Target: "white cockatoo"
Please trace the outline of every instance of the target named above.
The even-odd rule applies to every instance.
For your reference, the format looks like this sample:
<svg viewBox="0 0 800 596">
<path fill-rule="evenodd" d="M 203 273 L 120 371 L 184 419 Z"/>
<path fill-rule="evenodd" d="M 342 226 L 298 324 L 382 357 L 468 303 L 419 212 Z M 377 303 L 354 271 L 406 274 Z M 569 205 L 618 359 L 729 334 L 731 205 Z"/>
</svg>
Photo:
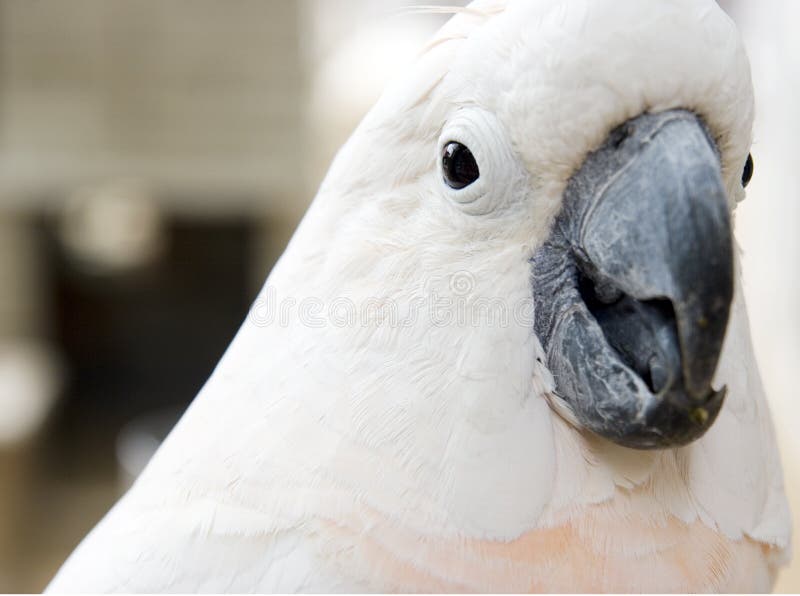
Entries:
<svg viewBox="0 0 800 596">
<path fill-rule="evenodd" d="M 731 235 L 731 215 L 753 170 L 749 155 L 754 107 L 748 62 L 736 27 L 712 0 L 478 0 L 457 12 L 373 108 L 338 155 L 304 220 L 216 371 L 135 484 L 74 552 L 49 587 L 55 591 L 657 591 L 764 591 L 787 554 L 790 523 L 776 443 L 753 355 Z"/>
</svg>

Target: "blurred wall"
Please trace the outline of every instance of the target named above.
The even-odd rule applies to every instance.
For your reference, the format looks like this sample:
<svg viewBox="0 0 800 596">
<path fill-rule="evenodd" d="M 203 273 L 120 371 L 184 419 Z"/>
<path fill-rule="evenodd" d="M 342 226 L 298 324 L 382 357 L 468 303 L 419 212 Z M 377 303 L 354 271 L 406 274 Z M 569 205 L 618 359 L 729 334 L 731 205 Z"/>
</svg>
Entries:
<svg viewBox="0 0 800 596">
<path fill-rule="evenodd" d="M 24 205 L 31 207 L 31 193 L 46 198 L 42 191 L 113 176 L 138 176 L 185 199 L 193 190 L 205 195 L 213 188 L 234 188 L 257 195 L 272 208 L 283 208 L 279 201 L 269 204 L 269 198 L 296 192 L 296 161 L 304 140 L 298 132 L 302 125 L 304 73 L 299 62 L 297 6 L 291 0 L 240 0 L 225 2 L 218 0 L 130 0 L 112 3 L 102 0 L 4 0 L 0 5 L 0 65 L 2 92 L 0 107 L 0 187 L 9 203 L 9 193 L 25 194 Z M 192 197 L 186 209 L 239 209 L 250 205 L 205 203 Z"/>
<path fill-rule="evenodd" d="M 301 55 L 300 5 L 293 0 L 0 0 L 0 590 L 40 591 L 75 544 L 118 497 L 126 478 L 136 471 L 138 453 L 176 417 L 202 385 L 246 313 L 247 306 L 285 244 L 310 197 L 305 174 L 307 70 Z"/>
</svg>

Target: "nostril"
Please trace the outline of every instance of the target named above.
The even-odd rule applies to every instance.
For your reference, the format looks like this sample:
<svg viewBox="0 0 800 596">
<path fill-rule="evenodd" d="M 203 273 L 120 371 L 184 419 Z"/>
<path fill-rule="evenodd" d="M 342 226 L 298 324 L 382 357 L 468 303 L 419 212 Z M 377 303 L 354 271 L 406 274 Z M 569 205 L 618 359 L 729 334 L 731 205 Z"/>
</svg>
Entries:
<svg viewBox="0 0 800 596">
<path fill-rule="evenodd" d="M 632 131 L 627 123 L 620 126 L 612 131 L 609 136 L 609 140 L 614 149 L 619 149 L 630 136 Z"/>
</svg>

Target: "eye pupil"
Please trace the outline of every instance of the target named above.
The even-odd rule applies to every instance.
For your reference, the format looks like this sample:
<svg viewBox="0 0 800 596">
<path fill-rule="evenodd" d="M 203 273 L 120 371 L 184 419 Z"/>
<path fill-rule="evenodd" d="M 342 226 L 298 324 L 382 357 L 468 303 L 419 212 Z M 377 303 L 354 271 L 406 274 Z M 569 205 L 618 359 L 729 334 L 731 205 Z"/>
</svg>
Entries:
<svg viewBox="0 0 800 596">
<path fill-rule="evenodd" d="M 444 180 L 447 185 L 456 190 L 464 188 L 477 180 L 480 175 L 479 169 L 475 159 L 471 151 L 463 144 L 456 142 L 450 142 L 443 148 L 442 155 L 442 167 Z"/>
<path fill-rule="evenodd" d="M 754 162 L 751 154 L 749 154 L 746 161 L 742 176 L 742 183 L 743 187 L 747 187 L 751 180 L 753 176 L 754 172 Z"/>
</svg>

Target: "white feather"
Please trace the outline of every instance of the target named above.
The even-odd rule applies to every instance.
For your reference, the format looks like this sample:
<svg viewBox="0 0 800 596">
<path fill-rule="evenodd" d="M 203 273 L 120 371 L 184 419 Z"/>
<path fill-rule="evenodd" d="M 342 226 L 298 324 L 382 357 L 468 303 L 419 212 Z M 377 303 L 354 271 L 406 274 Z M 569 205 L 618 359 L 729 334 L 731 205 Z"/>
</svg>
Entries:
<svg viewBox="0 0 800 596">
<path fill-rule="evenodd" d="M 479 557 L 458 575 L 449 564 L 432 565 L 448 552 L 467 561 L 470 544 L 511 544 L 534 531 L 585 524 L 591 510 L 594 527 L 620 527 L 624 545 L 597 529 L 584 535 L 605 556 L 615 547 L 624 557 L 656 552 L 672 518 L 740 548 L 730 564 L 710 566 L 709 577 L 677 588 L 737 587 L 746 567 L 754 590 L 769 584 L 760 566 L 777 561 L 789 542 L 788 513 L 768 410 L 753 359 L 740 290 L 717 379 L 730 387 L 726 407 L 708 435 L 688 448 L 657 453 L 632 452 L 579 433 L 550 409 L 553 382 L 530 324 L 529 257 L 548 234 L 569 175 L 614 126 L 645 111 L 684 107 L 702 114 L 717 139 L 732 205 L 741 198 L 740 170 L 749 149 L 753 110 L 749 67 L 735 27 L 711 0 L 479 0 L 446 24 L 413 67 L 389 88 L 337 157 L 312 206 L 217 370 L 131 491 L 81 544 L 50 586 L 55 591 L 326 591 L 372 589 L 422 589 L 407 578 L 424 569 L 433 586 L 508 588 L 534 572 L 520 563 L 496 586 L 488 561 Z M 444 134 L 472 134 L 491 168 L 481 175 L 491 182 L 464 205 L 451 200 L 440 183 L 435 156 Z M 671 566 L 630 568 L 629 586 L 672 586 Z M 459 320 L 456 313 L 486 303 L 506 310 L 505 320 Z M 430 304 L 449 300 L 452 318 L 444 321 Z M 571 578 L 535 573 L 552 590 Z M 399 579 L 383 554 L 389 551 L 404 571 Z M 750 543 L 762 543 L 772 559 L 762 565 L 759 552 Z M 383 325 L 370 316 L 385 306 Z"/>
</svg>

